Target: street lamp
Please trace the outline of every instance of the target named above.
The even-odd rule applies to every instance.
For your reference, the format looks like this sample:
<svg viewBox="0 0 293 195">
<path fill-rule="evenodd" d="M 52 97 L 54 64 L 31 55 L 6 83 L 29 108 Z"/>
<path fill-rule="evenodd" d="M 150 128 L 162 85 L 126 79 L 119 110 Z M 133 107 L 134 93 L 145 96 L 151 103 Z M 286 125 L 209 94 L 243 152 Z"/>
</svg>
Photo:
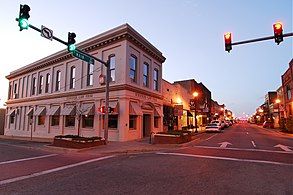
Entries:
<svg viewBox="0 0 293 195">
<path fill-rule="evenodd" d="M 194 93 L 192 94 L 194 98 L 193 97 L 194 101 L 194 109 L 195 117 L 194 115 L 195 119 L 195 124 L 196 132 L 198 132 L 197 129 L 197 98 L 199 95 L 199 93 L 195 91 L 196 92 L 192 92 Z"/>
<path fill-rule="evenodd" d="M 280 125 L 280 106 L 281 100 L 280 99 L 276 99 L 275 102 L 277 105 L 278 103 L 278 122 Z"/>
</svg>

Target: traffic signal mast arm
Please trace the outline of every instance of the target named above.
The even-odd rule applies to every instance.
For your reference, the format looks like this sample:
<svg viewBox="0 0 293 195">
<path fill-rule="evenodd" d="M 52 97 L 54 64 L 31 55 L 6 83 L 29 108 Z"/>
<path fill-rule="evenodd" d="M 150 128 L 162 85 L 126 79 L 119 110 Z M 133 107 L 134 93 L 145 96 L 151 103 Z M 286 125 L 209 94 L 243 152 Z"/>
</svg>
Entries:
<svg viewBox="0 0 293 195">
<path fill-rule="evenodd" d="M 266 37 L 254 39 L 243 41 L 231 43 L 231 45 L 237 45 L 249 43 L 261 41 L 273 39 L 275 39 L 275 36 L 270 36 Z M 289 33 L 287 33 L 282 36 L 285 37 L 293 36 L 293 32 Z"/>
<path fill-rule="evenodd" d="M 81 50 L 77 49 L 75 50 L 85 55 L 89 56 L 97 61 L 101 63 L 107 67 L 108 65 L 108 63 L 103 61 L 104 60 L 101 60 L 97 58 L 96 57 L 86 53 Z M 62 40 L 57 37 L 54 36 L 51 38 L 67 46 L 68 44 L 67 42 Z M 41 29 L 38 28 L 30 24 L 29 23 L 29 27 L 41 33 Z M 19 18 L 16 18 L 16 21 L 19 21 Z"/>
</svg>

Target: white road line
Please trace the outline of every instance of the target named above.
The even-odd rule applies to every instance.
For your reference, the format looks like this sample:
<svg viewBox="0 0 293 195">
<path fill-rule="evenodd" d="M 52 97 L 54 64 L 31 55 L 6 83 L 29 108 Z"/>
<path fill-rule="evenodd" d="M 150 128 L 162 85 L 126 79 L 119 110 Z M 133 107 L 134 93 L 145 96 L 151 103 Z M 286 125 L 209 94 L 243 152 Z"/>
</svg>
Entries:
<svg viewBox="0 0 293 195">
<path fill-rule="evenodd" d="M 255 149 L 256 147 L 256 145 L 254 141 L 251 141 L 252 144 Z"/>
<path fill-rule="evenodd" d="M 206 141 L 211 139 L 217 135 L 219 134 L 216 134 L 212 136 L 207 139 L 206 140 Z"/>
<path fill-rule="evenodd" d="M 202 158 L 212 159 L 221 160 L 236 161 L 240 162 L 244 162 L 261 163 L 267 164 L 280 165 L 293 166 L 293 164 L 287 163 L 283 163 L 271 161 L 256 160 L 248 159 L 229 158 L 227 157 L 210 156 L 198 155 L 189 154 L 173 153 L 165 153 L 157 152 L 156 154 L 162 155 L 166 155 L 183 156 L 189 157 Z"/>
<path fill-rule="evenodd" d="M 14 163 L 19 162 L 32 160 L 37 159 L 45 158 L 55 156 L 59 154 L 49 154 L 51 155 L 46 155 L 34 157 L 27 158 L 14 160 L 2 162 L 0 162 L 0 165 Z"/>
<path fill-rule="evenodd" d="M 110 158 L 114 157 L 116 155 L 110 155 L 112 156 L 107 156 L 93 159 L 77 163 L 60 167 L 52 169 L 39 172 L 28 175 L 18 177 L 4 180 L 0 181 L 0 186 L 2 185 L 11 183 L 22 180 L 39 176 L 55 172 L 70 168 L 86 164 L 94 162 L 99 161 Z"/>
<path fill-rule="evenodd" d="M 278 153 L 293 154 L 293 152 L 281 151 L 264 150 L 258 149 L 254 149 L 238 148 L 221 148 L 217 147 L 203 146 L 194 146 L 192 147 L 200 148 L 213 149 L 228 150 L 244 151 L 250 151 L 263 152 Z"/>
</svg>

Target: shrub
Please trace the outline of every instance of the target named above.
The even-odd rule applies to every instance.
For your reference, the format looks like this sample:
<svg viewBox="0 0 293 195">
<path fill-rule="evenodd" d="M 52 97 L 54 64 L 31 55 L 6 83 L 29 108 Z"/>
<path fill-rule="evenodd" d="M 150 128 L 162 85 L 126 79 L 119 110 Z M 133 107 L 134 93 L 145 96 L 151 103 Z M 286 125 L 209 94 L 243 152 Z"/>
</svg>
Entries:
<svg viewBox="0 0 293 195">
<path fill-rule="evenodd" d="M 286 123 L 286 125 L 285 125 L 288 132 L 293 133 L 293 118 L 292 117 L 288 117 L 290 118 L 287 118 Z"/>
<path fill-rule="evenodd" d="M 281 129 L 285 131 L 286 131 L 286 125 L 285 127 L 286 122 L 285 118 L 280 118 L 279 122 L 280 128 Z"/>
</svg>

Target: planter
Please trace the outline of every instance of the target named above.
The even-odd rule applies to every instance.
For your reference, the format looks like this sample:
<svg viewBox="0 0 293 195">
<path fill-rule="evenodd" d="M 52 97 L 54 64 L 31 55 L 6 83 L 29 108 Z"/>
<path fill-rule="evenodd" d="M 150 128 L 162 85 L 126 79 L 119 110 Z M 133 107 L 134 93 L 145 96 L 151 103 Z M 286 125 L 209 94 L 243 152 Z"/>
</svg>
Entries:
<svg viewBox="0 0 293 195">
<path fill-rule="evenodd" d="M 154 137 L 154 142 L 152 143 L 157 144 L 178 144 L 185 143 L 191 141 L 191 135 L 189 134 L 178 135 L 166 134 L 155 134 Z"/>
<path fill-rule="evenodd" d="M 53 146 L 59 147 L 70 148 L 78 149 L 87 148 L 93 147 L 101 145 L 105 145 L 105 140 L 99 139 L 82 138 L 65 138 L 55 137 L 53 142 Z"/>
</svg>

